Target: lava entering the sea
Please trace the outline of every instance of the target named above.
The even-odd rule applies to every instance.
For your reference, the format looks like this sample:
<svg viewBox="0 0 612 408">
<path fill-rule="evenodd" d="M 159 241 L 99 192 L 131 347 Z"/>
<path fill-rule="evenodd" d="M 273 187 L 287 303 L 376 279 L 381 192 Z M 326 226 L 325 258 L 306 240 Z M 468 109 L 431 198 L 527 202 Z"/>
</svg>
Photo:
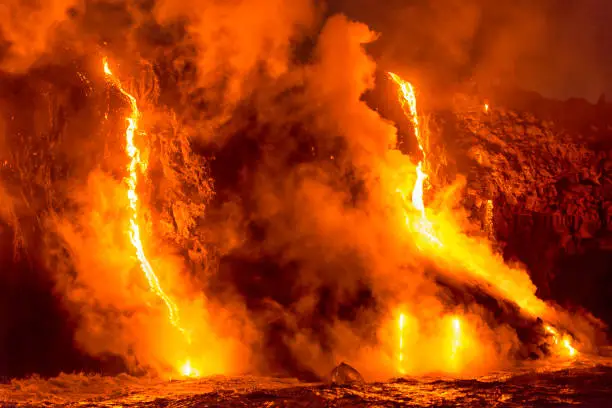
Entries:
<svg viewBox="0 0 612 408">
<path fill-rule="evenodd" d="M 555 318 L 556 312 L 537 297 L 530 287 L 526 274 L 508 267 L 491 252 L 482 250 L 482 246 L 478 242 L 471 239 L 452 224 L 452 220 L 436 214 L 433 222 L 428 219 L 423 197 L 424 191 L 423 184 L 428 175 L 422 170 L 428 156 L 422 142 L 423 129 L 421 129 L 414 86 L 393 73 L 388 74 L 398 87 L 398 98 L 405 114 L 410 121 L 423 159 L 416 165 L 416 178 L 412 194 L 412 207 L 417 214 L 405 210 L 406 224 L 414 231 L 423 236 L 430 245 L 418 248 L 428 252 L 429 256 L 446 259 L 448 267 L 456 270 L 458 266 L 476 279 L 483 280 L 491 289 L 523 309 L 525 313 L 534 317 L 542 317 Z M 450 370 L 457 370 L 462 333 L 460 317 L 451 317 L 452 329 L 450 348 Z M 565 334 L 561 340 L 558 331 L 548 324 L 544 327 L 552 336 L 556 353 L 573 359 L 578 352 L 571 344 L 571 337 Z M 404 373 L 403 363 L 404 357 L 404 324 L 405 316 L 402 312 L 398 318 L 399 336 L 400 340 L 398 356 L 400 373 Z M 486 206 L 485 222 L 484 227 L 490 237 L 492 229 L 492 202 L 488 199 Z M 403 189 L 397 188 L 405 201 L 406 196 L 401 193 Z M 485 104 L 485 112 L 488 112 L 488 104 Z"/>
<path fill-rule="evenodd" d="M 169 319 L 173 326 L 183 334 L 187 343 L 191 343 L 190 334 L 180 323 L 180 312 L 177 305 L 161 286 L 160 281 L 145 254 L 140 234 L 139 213 L 139 200 L 137 191 L 138 183 L 138 171 L 144 172 L 148 164 L 142 160 L 140 151 L 135 143 L 135 136 L 141 136 L 146 134 L 139 127 L 140 111 L 135 97 L 125 90 L 119 79 L 111 71 L 107 58 L 103 59 L 103 70 L 109 81 L 128 101 L 131 110 L 130 115 L 126 118 L 127 126 L 125 132 L 125 150 L 129 160 L 128 175 L 125 179 L 131 215 L 129 221 L 129 228 L 128 233 L 141 269 L 146 278 L 150 288 L 163 302 L 167 309 Z M 198 376 L 198 370 L 191 367 L 191 363 L 188 359 L 180 368 L 180 372 L 185 376 Z"/>
<path fill-rule="evenodd" d="M 0 11 L 0 44 L 0 258 L 10 272 L 0 273 L 1 300 L 7 302 L 6 324 L 0 334 L 0 345 L 16 350 L 0 356 L 0 377 L 55 376 L 74 371 L 199 381 L 206 376 L 255 374 L 293 377 L 312 382 L 322 380 L 343 361 L 355 366 L 366 380 L 435 374 L 471 377 L 531 360 L 572 365 L 599 350 L 604 324 L 562 296 L 572 285 L 555 277 L 549 260 L 595 250 L 583 241 L 604 238 L 612 207 L 607 198 L 612 156 L 543 120 L 557 105 L 529 104 L 539 115 L 512 110 L 505 94 L 461 64 L 461 75 L 429 75 L 415 62 L 375 61 L 367 47 L 380 37 L 367 26 L 339 14 L 328 16 L 313 1 L 251 0 L 197 4 L 156 0 L 122 7 L 90 2 L 35 2 L 33 13 L 14 0 Z M 591 216 L 575 218 L 575 208 L 591 206 Z M 42 332 L 49 341 L 27 342 Z M 556 233 L 565 227 L 571 238 Z M 606 112 L 605 99 L 596 112 Z M 476 59 L 477 49 L 464 54 Z"/>
</svg>

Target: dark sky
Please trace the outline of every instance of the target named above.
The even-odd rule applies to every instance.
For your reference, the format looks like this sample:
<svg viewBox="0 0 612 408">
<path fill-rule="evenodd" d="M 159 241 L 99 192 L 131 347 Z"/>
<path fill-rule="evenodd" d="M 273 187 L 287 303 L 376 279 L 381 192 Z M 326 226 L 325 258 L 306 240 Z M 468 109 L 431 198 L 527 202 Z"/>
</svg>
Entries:
<svg viewBox="0 0 612 408">
<path fill-rule="evenodd" d="M 331 0 L 330 12 L 342 11 L 353 19 L 366 22 L 382 35 L 376 46 L 380 62 L 401 71 L 439 83 L 460 81 L 473 77 L 483 84 L 515 83 L 524 88 L 538 91 L 546 96 L 563 99 L 573 96 L 580 96 L 595 101 L 604 91 L 612 98 L 612 1 L 605 0 L 340 0 Z"/>
</svg>

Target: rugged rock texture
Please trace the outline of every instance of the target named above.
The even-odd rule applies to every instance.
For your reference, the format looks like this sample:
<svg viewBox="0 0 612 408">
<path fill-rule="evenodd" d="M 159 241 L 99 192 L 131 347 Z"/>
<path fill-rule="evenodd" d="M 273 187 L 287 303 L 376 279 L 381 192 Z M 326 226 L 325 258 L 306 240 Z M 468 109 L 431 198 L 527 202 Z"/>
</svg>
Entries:
<svg viewBox="0 0 612 408">
<path fill-rule="evenodd" d="M 493 207 L 493 223 L 496 239 L 506 258 L 519 260 L 527 265 L 541 297 L 554 299 L 567 306 L 582 305 L 611 324 L 612 318 L 607 302 L 611 295 L 612 271 L 612 150 L 608 146 L 612 140 L 610 133 L 603 130 L 601 113 L 611 108 L 601 102 L 596 106 L 583 102 L 573 118 L 568 118 L 577 102 L 569 101 L 565 103 L 546 101 L 529 94 L 519 103 L 516 98 L 507 103 L 515 109 L 493 106 L 486 113 L 480 101 L 472 100 L 470 105 L 463 102 L 463 113 L 459 113 L 451 119 L 445 119 L 443 140 L 452 156 L 456 157 L 456 171 L 468 176 L 467 205 L 483 220 L 488 205 Z M 597 126 L 580 123 L 580 115 L 587 120 L 598 118 Z M 540 105 L 539 117 L 526 110 Z M 579 134 L 578 129 L 592 129 L 588 134 Z M 553 121 L 555 114 L 562 115 Z"/>
<path fill-rule="evenodd" d="M 342 385 L 358 383 L 363 383 L 364 380 L 360 373 L 354 368 L 347 364 L 343 362 L 335 367 L 330 374 L 331 384 Z"/>
<path fill-rule="evenodd" d="M 110 377 L 63 374 L 48 381 L 37 377 L 0 384 L 0 407 L 83 407 L 92 408 L 116 406 L 157 408 L 166 407 L 180 408 L 203 407 L 377 407 L 456 407 L 464 408 L 493 407 L 541 407 L 560 406 L 607 407 L 612 396 L 609 384 L 612 379 L 612 367 L 583 363 L 579 367 L 550 367 L 533 372 L 533 366 L 520 370 L 503 372 L 472 379 L 452 379 L 435 376 L 420 378 L 401 378 L 383 382 L 354 383 L 340 386 L 334 384 L 300 383 L 293 379 L 245 376 L 239 377 L 212 377 L 195 380 L 164 381 L 159 379 L 143 377 L 137 378 L 126 375 Z"/>
</svg>

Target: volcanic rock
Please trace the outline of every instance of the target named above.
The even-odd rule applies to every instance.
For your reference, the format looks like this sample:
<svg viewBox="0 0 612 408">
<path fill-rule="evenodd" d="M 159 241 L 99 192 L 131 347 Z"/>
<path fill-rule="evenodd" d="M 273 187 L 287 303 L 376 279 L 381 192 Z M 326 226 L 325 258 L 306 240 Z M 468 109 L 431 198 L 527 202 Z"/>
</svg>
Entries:
<svg viewBox="0 0 612 408">
<path fill-rule="evenodd" d="M 605 118 L 597 117 L 597 126 L 592 129 L 591 123 L 582 123 L 579 114 L 587 119 L 596 117 L 598 106 L 582 103 L 580 113 L 576 113 L 562 102 L 550 102 L 539 99 L 522 104 L 493 105 L 488 112 L 475 108 L 465 109 L 457 108 L 453 119 L 446 119 L 445 131 L 439 142 L 448 147 L 448 155 L 456 159 L 456 172 L 467 175 L 467 185 L 464 205 L 485 228 L 484 207 L 489 199 L 493 204 L 493 221 L 496 241 L 505 258 L 518 260 L 526 265 L 541 297 L 558 301 L 585 306 L 611 323 L 612 313 L 601 306 L 610 293 L 606 289 L 612 282 L 612 254 L 609 249 L 612 238 L 612 150 L 609 145 L 612 140 L 612 133 L 609 126 L 602 122 Z M 588 269 L 577 271 L 573 265 L 588 264 Z M 543 110 L 538 107 L 551 105 L 554 109 Z M 612 111 L 612 104 L 606 104 L 606 111 Z M 573 115 L 570 124 L 567 115 Z M 473 107 L 479 103 L 475 97 Z"/>
<path fill-rule="evenodd" d="M 346 363 L 342 362 L 332 370 L 330 376 L 332 384 L 339 385 L 345 385 L 359 383 L 364 383 L 364 379 L 358 371 Z"/>
</svg>

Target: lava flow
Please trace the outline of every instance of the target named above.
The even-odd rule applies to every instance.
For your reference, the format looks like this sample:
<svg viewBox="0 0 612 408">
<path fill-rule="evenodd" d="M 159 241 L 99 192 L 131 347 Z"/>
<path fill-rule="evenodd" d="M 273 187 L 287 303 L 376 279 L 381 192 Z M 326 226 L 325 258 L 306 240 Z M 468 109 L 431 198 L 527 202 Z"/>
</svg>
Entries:
<svg viewBox="0 0 612 408">
<path fill-rule="evenodd" d="M 417 179 L 412 191 L 412 205 L 420 213 L 420 217 L 418 221 L 413 223 L 413 227 L 428 238 L 432 242 L 438 245 L 442 245 L 440 241 L 433 232 L 433 227 L 431 223 L 427 218 L 423 199 L 424 189 L 424 183 L 427 178 L 427 173 L 422 169 L 427 162 L 427 158 L 425 150 L 423 146 L 422 133 L 420 127 L 416 95 L 413 86 L 408 82 L 403 80 L 397 75 L 393 73 L 388 73 L 395 83 L 399 86 L 399 100 L 405 115 L 410 119 L 417 141 L 419 149 L 422 154 L 422 159 L 418 164 L 416 170 Z M 406 194 L 399 187 L 397 191 L 406 202 Z M 405 217 L 407 225 L 410 225 L 410 218 L 407 213 Z"/>
<path fill-rule="evenodd" d="M 422 138 L 423 134 L 420 124 L 414 87 L 394 73 L 389 73 L 390 78 L 398 85 L 398 99 L 405 115 L 410 120 L 422 157 L 416 168 L 416 179 L 412 192 L 412 207 L 419 213 L 418 221 L 412 221 L 410 211 L 406 211 L 406 195 L 401 187 L 397 189 L 404 201 L 404 214 L 407 225 L 418 232 L 430 244 L 426 248 L 436 260 L 444 259 L 447 266 L 461 265 L 468 272 L 487 283 L 491 288 L 516 304 L 533 317 L 551 317 L 555 314 L 545 303 L 536 296 L 528 276 L 521 271 L 508 267 L 497 259 L 491 251 L 482 250 L 482 245 L 476 244 L 467 237 L 450 221 L 442 217 L 434 224 L 428 219 L 423 199 L 424 183 L 427 175 L 423 169 L 427 164 L 427 156 Z M 461 336 L 461 320 L 457 317 L 452 317 L 452 329 L 451 364 L 456 370 Z M 578 351 L 571 345 L 569 336 L 563 336 L 560 343 L 558 332 L 549 325 L 545 328 L 553 337 L 555 345 L 562 346 L 569 358 L 575 356 Z M 491 238 L 493 229 L 493 202 L 488 200 L 486 206 L 487 211 L 485 229 Z M 398 324 L 400 331 L 400 348 L 398 357 L 400 364 L 400 372 L 403 372 L 403 339 L 404 315 L 400 314 Z M 490 107 L 485 103 L 485 112 Z M 491 272 L 496 270 L 500 275 Z"/>
<path fill-rule="evenodd" d="M 459 357 L 459 352 L 461 345 L 461 321 L 459 317 L 454 317 L 451 319 L 452 329 L 452 336 L 451 351 L 450 358 L 452 363 L 456 363 Z"/>
<path fill-rule="evenodd" d="M 118 78 L 113 75 L 106 58 L 104 58 L 103 63 L 104 73 L 113 86 L 129 101 L 131 110 L 130 114 L 126 119 L 128 125 L 125 132 L 126 145 L 125 149 L 130 161 L 128 167 L 129 176 L 125 178 L 131 216 L 129 222 L 129 236 L 142 270 L 148 282 L 150 288 L 164 303 L 167 309 L 170 323 L 184 335 L 188 343 L 190 342 L 189 332 L 181 326 L 178 306 L 164 290 L 157 276 L 145 254 L 140 235 L 137 186 L 138 182 L 138 169 L 145 170 L 147 165 L 141 158 L 140 151 L 135 143 L 134 138 L 137 133 L 144 134 L 138 127 L 140 115 L 136 99 L 133 95 L 126 91 Z M 192 368 L 189 359 L 181 368 L 181 373 L 186 376 L 192 376 L 197 375 L 197 371 Z"/>
<path fill-rule="evenodd" d="M 399 341 L 398 364 L 398 370 L 401 374 L 405 373 L 403 368 L 404 354 L 403 350 L 404 348 L 404 335 L 405 317 L 404 313 L 400 313 L 398 320 L 399 337 Z"/>
<path fill-rule="evenodd" d="M 545 325 L 545 329 L 553 338 L 553 343 L 557 349 L 556 351 L 562 354 L 566 354 L 571 357 L 577 356 L 577 351 L 571 344 L 569 336 L 565 335 L 560 337 L 559 333 L 556 329 L 549 325 Z"/>
</svg>

